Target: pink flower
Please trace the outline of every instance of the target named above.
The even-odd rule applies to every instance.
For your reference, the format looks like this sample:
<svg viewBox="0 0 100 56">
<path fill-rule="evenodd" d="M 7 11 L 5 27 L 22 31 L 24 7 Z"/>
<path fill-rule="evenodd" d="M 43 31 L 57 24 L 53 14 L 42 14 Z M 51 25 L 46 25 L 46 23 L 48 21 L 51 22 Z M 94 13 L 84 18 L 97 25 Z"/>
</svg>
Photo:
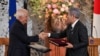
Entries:
<svg viewBox="0 0 100 56">
<path fill-rule="evenodd" d="M 58 9 L 54 9 L 53 12 L 55 14 L 60 14 L 60 11 Z"/>
<path fill-rule="evenodd" d="M 48 3 L 47 8 L 49 8 L 50 10 L 51 6 L 50 3 L 49 5 Z"/>
<path fill-rule="evenodd" d="M 71 0 L 72 4 L 74 1 L 75 0 Z"/>
<path fill-rule="evenodd" d="M 55 4 L 52 5 L 53 8 L 57 8 L 57 5 Z"/>
</svg>

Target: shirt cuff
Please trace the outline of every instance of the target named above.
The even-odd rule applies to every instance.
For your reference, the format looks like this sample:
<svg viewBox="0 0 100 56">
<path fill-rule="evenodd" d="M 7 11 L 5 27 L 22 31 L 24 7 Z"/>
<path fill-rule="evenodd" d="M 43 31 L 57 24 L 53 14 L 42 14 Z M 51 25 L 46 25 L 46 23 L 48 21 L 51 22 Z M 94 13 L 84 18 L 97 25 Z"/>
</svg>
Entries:
<svg viewBox="0 0 100 56">
<path fill-rule="evenodd" d="M 51 35 L 51 33 L 48 33 L 48 37 L 52 36 Z"/>
</svg>

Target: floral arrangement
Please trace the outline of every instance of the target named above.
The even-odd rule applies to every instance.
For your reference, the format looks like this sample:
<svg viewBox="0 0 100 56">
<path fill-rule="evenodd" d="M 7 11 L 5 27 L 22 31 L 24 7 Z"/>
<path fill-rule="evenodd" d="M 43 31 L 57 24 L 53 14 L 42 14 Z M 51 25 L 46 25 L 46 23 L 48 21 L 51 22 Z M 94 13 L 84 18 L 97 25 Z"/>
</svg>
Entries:
<svg viewBox="0 0 100 56">
<path fill-rule="evenodd" d="M 68 8 L 72 6 L 73 1 L 71 2 L 67 1 L 63 1 L 62 3 L 62 1 L 54 2 L 50 1 L 45 3 L 46 4 L 42 4 L 43 1 L 41 0 L 30 0 L 29 3 L 29 7 L 30 5 L 33 15 L 31 16 L 36 15 L 40 17 L 38 18 L 44 18 L 44 16 L 48 13 L 49 14 L 53 14 L 51 13 L 58 15 L 64 14 L 64 13 L 68 12 Z M 42 1 L 42 2 L 41 3 L 41 1 Z"/>
<path fill-rule="evenodd" d="M 29 0 L 29 2 L 28 3 L 31 10 L 32 15 L 30 16 L 36 16 L 34 15 L 39 16 L 42 14 L 45 7 L 46 6 L 43 6 L 41 1 L 43 0 Z"/>
<path fill-rule="evenodd" d="M 48 15 L 49 13 L 49 15 L 52 14 L 54 14 L 52 16 L 54 17 L 56 14 L 58 16 L 59 14 L 59 17 L 62 17 L 64 13 L 65 15 L 67 13 L 69 8 L 72 7 L 72 3 L 71 2 L 67 3 L 69 2 L 58 2 L 54 3 L 50 2 L 52 3 L 47 3 L 45 9 L 45 13 Z M 47 17 L 49 16 L 46 16 L 46 18 Z"/>
<path fill-rule="evenodd" d="M 72 7 L 72 3 L 70 2 L 62 2 L 60 1 L 55 3 L 51 2 L 45 4 L 45 22 L 46 20 L 45 25 L 47 27 L 44 27 L 48 30 L 46 31 L 54 31 L 58 32 L 63 31 L 66 27 L 67 16 L 69 8 Z"/>
<path fill-rule="evenodd" d="M 65 1 L 67 2 L 63 1 L 59 1 L 55 2 L 50 1 L 44 4 L 41 3 L 40 0 L 31 0 L 29 4 L 31 5 L 33 14 L 37 15 L 40 19 L 41 18 L 46 19 L 44 20 L 45 28 L 44 26 L 46 32 L 47 31 L 58 31 L 59 33 L 59 30 L 62 31 L 66 28 L 66 24 L 68 9 L 73 6 L 72 5 L 73 2 Z M 37 3 L 37 1 L 38 1 L 38 2 Z"/>
<path fill-rule="evenodd" d="M 51 11 L 55 14 L 59 14 L 63 12 L 67 12 L 68 11 L 68 7 L 72 5 L 71 2 L 69 5 L 66 1 L 65 3 L 63 2 L 60 2 L 56 3 L 51 3 L 47 4 L 47 9 L 54 9 Z"/>
</svg>

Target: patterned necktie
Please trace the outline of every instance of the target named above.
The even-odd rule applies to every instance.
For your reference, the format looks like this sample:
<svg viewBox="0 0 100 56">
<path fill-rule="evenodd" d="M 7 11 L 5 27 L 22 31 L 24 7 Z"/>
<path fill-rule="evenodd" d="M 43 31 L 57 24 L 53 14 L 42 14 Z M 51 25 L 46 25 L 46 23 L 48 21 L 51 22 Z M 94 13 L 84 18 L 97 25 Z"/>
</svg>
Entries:
<svg viewBox="0 0 100 56">
<path fill-rule="evenodd" d="M 73 34 L 73 28 L 74 27 L 70 26 L 70 33 Z"/>
</svg>

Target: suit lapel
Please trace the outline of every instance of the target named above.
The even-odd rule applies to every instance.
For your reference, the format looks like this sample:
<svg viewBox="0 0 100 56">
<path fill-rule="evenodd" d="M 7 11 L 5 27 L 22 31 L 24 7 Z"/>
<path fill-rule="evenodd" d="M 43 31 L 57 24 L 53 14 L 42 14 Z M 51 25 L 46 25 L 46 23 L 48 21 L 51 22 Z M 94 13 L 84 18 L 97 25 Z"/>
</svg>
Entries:
<svg viewBox="0 0 100 56">
<path fill-rule="evenodd" d="M 71 38 L 72 34 L 71 32 L 72 32 L 71 29 L 72 29 L 70 24 L 68 27 L 67 33 L 67 37 L 70 41 L 70 36 Z"/>
<path fill-rule="evenodd" d="M 78 26 L 79 20 L 75 25 L 73 29 L 70 29 L 71 38 L 72 37 L 73 37 L 75 33 L 76 33 L 78 29 Z"/>
<path fill-rule="evenodd" d="M 78 27 L 79 20 L 74 27 L 73 30 L 74 32 Z"/>
</svg>

